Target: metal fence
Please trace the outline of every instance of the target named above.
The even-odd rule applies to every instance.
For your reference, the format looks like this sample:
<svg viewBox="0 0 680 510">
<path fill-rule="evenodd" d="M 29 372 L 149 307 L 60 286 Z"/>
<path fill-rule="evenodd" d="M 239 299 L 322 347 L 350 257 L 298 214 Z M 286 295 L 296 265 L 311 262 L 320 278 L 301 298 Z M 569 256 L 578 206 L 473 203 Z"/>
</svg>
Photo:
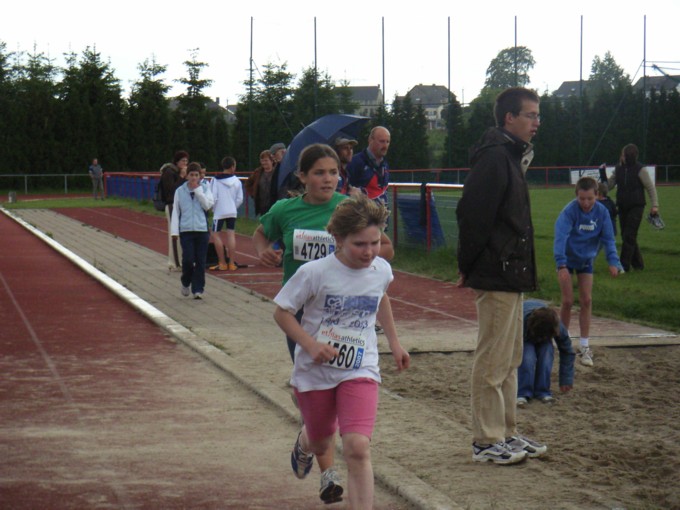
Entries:
<svg viewBox="0 0 680 510">
<path fill-rule="evenodd" d="M 457 246 L 458 232 L 455 211 L 462 192 L 463 183 L 469 169 L 456 169 L 392 171 L 388 206 L 392 212 L 387 229 L 396 246 L 418 247 L 430 250 L 442 247 L 453 247 Z M 115 196 L 151 202 L 156 184 L 161 176 L 157 173 L 107 172 L 105 176 L 105 188 L 107 196 Z M 585 173 L 597 172 L 597 167 L 571 167 L 531 167 L 527 173 L 527 178 L 531 186 L 550 187 L 571 186 L 575 182 L 574 178 Z M 68 193 L 77 182 L 78 189 L 89 189 L 90 181 L 88 174 L 49 175 L 0 175 L 14 183 L 20 183 L 26 194 L 37 188 L 38 182 L 42 190 L 46 181 L 63 183 L 64 193 Z M 658 185 L 680 185 L 680 165 L 656 165 L 656 181 Z M 244 202 L 238 210 L 238 217 L 256 219 L 253 199 L 244 192 Z M 11 186 L 6 188 L 7 181 L 0 180 L 0 187 L 14 193 Z M 243 183 L 246 177 L 239 177 Z"/>
</svg>

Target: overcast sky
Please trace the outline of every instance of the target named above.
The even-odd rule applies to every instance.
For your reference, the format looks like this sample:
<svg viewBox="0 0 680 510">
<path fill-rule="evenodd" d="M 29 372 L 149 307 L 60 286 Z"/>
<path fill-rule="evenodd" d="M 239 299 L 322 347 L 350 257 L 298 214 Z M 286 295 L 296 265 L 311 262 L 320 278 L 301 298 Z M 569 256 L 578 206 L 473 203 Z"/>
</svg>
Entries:
<svg viewBox="0 0 680 510">
<path fill-rule="evenodd" d="M 642 76 L 646 40 L 647 76 L 660 75 L 650 67 L 653 62 L 670 74 L 680 74 L 680 46 L 676 37 L 680 21 L 680 0 L 656 0 L 648 2 L 591 1 L 551 2 L 511 2 L 495 0 L 478 0 L 464 3 L 423 0 L 416 2 L 362 2 L 272 1 L 266 0 L 211 2 L 205 0 L 156 2 L 124 0 L 112 2 L 74 0 L 24 1 L 5 5 L 0 23 L 0 37 L 10 51 L 37 51 L 47 54 L 61 67 L 64 63 L 63 54 L 70 51 L 80 54 L 88 46 L 95 46 L 105 61 L 109 61 L 127 94 L 132 82 L 139 78 L 138 63 L 155 56 L 157 62 L 168 66 L 165 81 L 174 86 L 171 94 L 179 94 L 185 89 L 173 80 L 187 76 L 183 62 L 190 58 L 190 49 L 199 48 L 198 60 L 209 64 L 200 77 L 215 80 L 206 93 L 232 105 L 245 90 L 251 47 L 251 17 L 253 21 L 253 60 L 261 71 L 266 63 L 288 64 L 288 70 L 299 76 L 302 70 L 314 64 L 314 20 L 316 16 L 316 49 L 318 70 L 328 72 L 335 81 L 346 79 L 354 86 L 383 85 L 382 23 L 384 18 L 384 74 L 387 101 L 419 84 L 449 85 L 449 30 L 450 26 L 450 87 L 460 101 L 468 102 L 476 97 L 485 80 L 486 68 L 500 50 L 515 45 L 515 19 L 517 27 L 517 44 L 530 48 L 537 63 L 530 72 L 531 86 L 540 92 L 556 90 L 563 81 L 579 79 L 581 56 L 581 15 L 583 19 L 583 79 L 587 79 L 593 58 L 610 50 L 616 61 L 635 81 Z M 644 35 L 644 15 L 646 19 L 646 39 Z"/>
</svg>

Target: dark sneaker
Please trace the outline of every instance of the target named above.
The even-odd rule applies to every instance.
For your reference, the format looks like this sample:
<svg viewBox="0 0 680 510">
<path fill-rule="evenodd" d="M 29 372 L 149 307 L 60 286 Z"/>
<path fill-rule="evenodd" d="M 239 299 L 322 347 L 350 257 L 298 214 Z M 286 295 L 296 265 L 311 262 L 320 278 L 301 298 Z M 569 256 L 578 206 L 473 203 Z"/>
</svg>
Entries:
<svg viewBox="0 0 680 510">
<path fill-rule="evenodd" d="M 333 468 L 329 468 L 321 474 L 320 483 L 320 489 L 319 494 L 320 498 L 324 503 L 329 504 L 342 501 L 343 488 L 340 484 L 340 478 L 337 472 Z"/>
<path fill-rule="evenodd" d="M 301 431 L 298 435 L 297 439 L 291 454 L 291 462 L 292 468 L 297 478 L 304 479 L 309 473 L 313 465 L 314 455 L 306 453 L 301 447 L 300 440 Z"/>
<path fill-rule="evenodd" d="M 527 453 L 524 451 L 514 451 L 503 441 L 493 444 L 481 444 L 473 443 L 473 461 L 481 462 L 485 462 L 489 461 L 498 464 L 505 465 L 514 464 L 523 461 L 526 457 Z"/>
<path fill-rule="evenodd" d="M 653 215 L 650 213 L 647 217 L 647 221 L 655 228 L 660 230 L 665 228 L 665 224 L 658 213 Z"/>
<path fill-rule="evenodd" d="M 529 457 L 534 458 L 539 457 L 547 453 L 547 446 L 532 440 L 526 437 L 517 435 L 506 439 L 506 445 L 514 452 L 524 452 Z"/>
</svg>

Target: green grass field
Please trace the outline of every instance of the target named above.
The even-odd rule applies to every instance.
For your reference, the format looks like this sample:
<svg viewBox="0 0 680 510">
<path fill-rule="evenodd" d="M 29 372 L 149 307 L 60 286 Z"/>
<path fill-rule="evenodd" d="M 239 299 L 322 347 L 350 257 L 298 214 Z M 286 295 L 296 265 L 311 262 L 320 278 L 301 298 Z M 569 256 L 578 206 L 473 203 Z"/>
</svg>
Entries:
<svg viewBox="0 0 680 510">
<path fill-rule="evenodd" d="M 666 229 L 657 231 L 644 221 L 640 228 L 639 242 L 645 261 L 645 271 L 632 271 L 613 279 L 609 276 L 603 254 L 596 259 L 593 296 L 593 311 L 598 315 L 659 327 L 680 333 L 680 280 L 678 276 L 680 261 L 680 187 L 660 187 L 658 190 L 661 214 L 666 224 Z M 536 235 L 535 241 L 539 278 L 539 290 L 530 296 L 560 304 L 560 294 L 554 267 L 552 252 L 554 222 L 564 205 L 574 197 L 573 188 L 535 189 L 531 192 L 533 217 Z M 392 265 L 397 269 L 430 276 L 447 281 L 457 280 L 455 246 L 447 246 L 430 253 L 418 248 L 398 248 Z M 85 198 L 66 198 L 4 204 L 7 208 L 36 207 L 50 208 L 63 207 L 126 207 L 160 215 L 149 202 L 138 202 L 131 200 L 112 198 L 103 202 Z M 239 219 L 236 230 L 242 234 L 251 235 L 256 225 L 256 221 Z"/>
</svg>

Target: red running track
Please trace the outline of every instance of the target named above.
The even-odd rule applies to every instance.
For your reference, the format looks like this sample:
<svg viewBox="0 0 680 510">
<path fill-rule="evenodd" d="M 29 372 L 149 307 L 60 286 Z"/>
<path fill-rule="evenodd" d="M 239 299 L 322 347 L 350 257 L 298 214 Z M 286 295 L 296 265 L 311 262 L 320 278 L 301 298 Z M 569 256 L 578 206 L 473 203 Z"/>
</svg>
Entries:
<svg viewBox="0 0 680 510">
<path fill-rule="evenodd" d="M 476 316 L 473 293 L 470 289 L 460 289 L 453 284 L 402 272 L 395 271 L 395 281 L 390 285 L 389 292 L 396 320 L 409 321 L 427 320 L 432 321 L 441 321 L 443 327 L 454 328 L 453 321 L 475 322 Z M 160 253 L 167 253 L 167 227 L 165 218 L 122 208 L 92 208 L 72 209 L 57 210 L 62 214 L 94 227 L 139 244 Z M 281 287 L 281 270 L 268 268 L 260 265 L 251 240 L 248 236 L 238 235 L 237 240 L 237 262 L 254 266 L 231 272 L 216 272 L 210 273 L 273 298 Z"/>
<path fill-rule="evenodd" d="M 170 340 L 159 328 L 14 221 L 0 213 L 0 435 L 0 507 L 10 509 L 127 509 L 320 508 L 316 476 L 300 482 L 291 475 L 286 452 L 295 428 L 239 384 L 226 377 L 194 353 Z M 385 503 L 384 508 L 405 508 L 402 503 Z M 273 453 L 270 444 L 278 445 Z"/>
</svg>

